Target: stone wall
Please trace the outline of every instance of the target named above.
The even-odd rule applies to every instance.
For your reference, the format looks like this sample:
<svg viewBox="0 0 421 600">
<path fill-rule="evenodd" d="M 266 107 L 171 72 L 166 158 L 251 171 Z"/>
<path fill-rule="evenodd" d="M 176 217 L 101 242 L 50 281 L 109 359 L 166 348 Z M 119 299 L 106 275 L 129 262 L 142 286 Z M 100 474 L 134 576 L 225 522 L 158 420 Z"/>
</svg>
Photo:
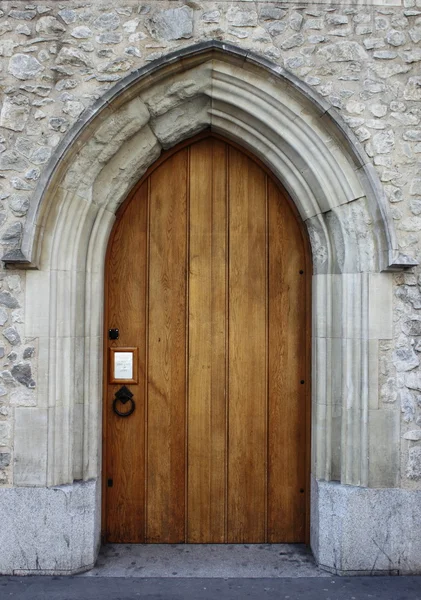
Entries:
<svg viewBox="0 0 421 600">
<path fill-rule="evenodd" d="M 308 84 L 338 111 L 357 136 L 377 170 L 387 196 L 396 226 L 401 251 L 421 262 L 421 0 L 405 0 L 403 5 L 378 5 L 276 2 L 157 1 L 144 3 L 132 0 L 46 1 L 41 4 L 3 1 L 0 6 L 0 239 L 4 254 L 18 247 L 34 189 L 61 139 L 86 108 L 129 72 L 173 50 L 205 40 L 223 40 L 251 50 L 279 64 Z M 417 270 L 394 275 L 394 338 L 380 341 L 379 384 L 380 404 L 392 411 L 401 411 L 401 473 L 398 481 L 402 487 L 421 489 L 421 307 L 421 277 Z M 39 378 L 49 374 L 37 372 L 38 357 L 37 340 L 25 337 L 25 308 L 40 299 L 25 297 L 25 271 L 0 271 L 0 324 L 2 331 L 0 398 L 0 486 L 13 486 L 14 431 L 29 425 L 14 417 L 16 407 L 36 407 Z M 29 486 L 31 465 L 15 465 L 20 471 L 27 470 Z M 34 431 L 44 426 L 37 411 Z M 24 419 L 32 419 L 28 409 Z"/>
</svg>

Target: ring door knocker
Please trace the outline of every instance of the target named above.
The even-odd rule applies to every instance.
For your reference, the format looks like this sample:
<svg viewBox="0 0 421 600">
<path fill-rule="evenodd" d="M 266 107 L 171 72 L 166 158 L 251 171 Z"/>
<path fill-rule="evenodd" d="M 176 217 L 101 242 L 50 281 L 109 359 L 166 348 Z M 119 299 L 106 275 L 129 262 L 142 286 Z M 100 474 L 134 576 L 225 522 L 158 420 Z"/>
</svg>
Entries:
<svg viewBox="0 0 421 600">
<path fill-rule="evenodd" d="M 115 394 L 115 398 L 113 402 L 113 409 L 114 413 L 122 417 L 128 417 L 134 412 L 135 408 L 135 403 L 133 399 L 133 395 L 130 391 L 126 386 L 122 386 Z M 117 407 L 118 402 L 124 405 L 130 403 L 128 411 L 120 411 Z"/>
</svg>

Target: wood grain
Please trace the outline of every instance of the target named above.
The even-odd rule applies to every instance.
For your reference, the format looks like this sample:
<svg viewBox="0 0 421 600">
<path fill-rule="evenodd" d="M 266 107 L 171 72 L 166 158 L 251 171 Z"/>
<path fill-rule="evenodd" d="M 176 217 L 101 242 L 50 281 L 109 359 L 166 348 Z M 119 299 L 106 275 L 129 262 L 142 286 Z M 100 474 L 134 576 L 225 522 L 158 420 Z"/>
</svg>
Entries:
<svg viewBox="0 0 421 600">
<path fill-rule="evenodd" d="M 268 526 L 268 541 L 304 542 L 305 534 L 306 464 L 306 429 L 304 425 L 306 417 L 306 314 L 306 264 L 304 247 L 296 218 L 279 189 L 270 181 L 268 187 L 269 211 L 269 419 Z"/>
<path fill-rule="evenodd" d="M 222 142 L 205 140 L 192 146 L 190 160 L 190 237 L 189 284 L 189 389 L 188 440 L 188 532 L 187 541 L 196 543 L 207 542 L 224 542 L 225 532 L 225 411 L 226 277 L 225 259 L 226 249 L 226 146 Z"/>
<path fill-rule="evenodd" d="M 229 381 L 228 527 L 227 541 L 233 543 L 249 542 L 254 543 L 265 541 L 266 518 L 266 299 L 266 174 L 245 155 L 234 148 L 229 148 Z"/>
<path fill-rule="evenodd" d="M 177 543 L 185 541 L 185 423 L 186 377 L 186 324 L 187 192 L 188 150 L 182 150 L 162 165 L 159 171 L 152 175 L 150 185 L 149 315 L 148 374 L 148 424 L 147 541 L 159 543 Z"/>
<path fill-rule="evenodd" d="M 107 517 L 106 521 L 107 537 L 109 541 L 141 543 L 145 540 L 144 485 L 145 461 L 144 452 L 133 452 L 133 440 L 143 448 L 144 440 L 145 420 L 144 413 L 145 409 L 144 380 L 146 316 L 145 312 L 147 255 L 146 249 L 147 237 L 147 182 L 138 189 L 126 210 L 123 218 L 119 220 L 111 241 L 111 248 L 108 254 L 108 303 L 107 328 L 118 328 L 120 332 L 119 341 L 109 342 L 109 346 L 120 347 L 139 346 L 139 384 L 126 386 L 132 391 L 136 405 L 135 412 L 128 418 L 122 418 L 114 414 L 112 407 L 114 395 L 122 385 L 109 385 L 107 391 L 107 461 L 104 469 L 106 480 L 112 479 L 113 483 L 112 487 L 106 486 Z"/>
<path fill-rule="evenodd" d="M 113 479 L 113 487 L 105 487 L 105 539 L 110 542 L 193 543 L 235 543 L 302 542 L 306 540 L 306 512 L 308 508 L 310 300 L 311 264 L 303 226 L 286 195 L 265 168 L 241 149 L 215 135 L 203 136 L 167 153 L 145 176 L 120 211 L 108 248 L 105 328 L 119 327 L 120 339 L 106 346 L 139 348 L 139 384 L 128 386 L 135 395 L 136 411 L 126 419 L 113 415 L 112 402 L 119 386 L 106 383 L 104 477 Z"/>
</svg>

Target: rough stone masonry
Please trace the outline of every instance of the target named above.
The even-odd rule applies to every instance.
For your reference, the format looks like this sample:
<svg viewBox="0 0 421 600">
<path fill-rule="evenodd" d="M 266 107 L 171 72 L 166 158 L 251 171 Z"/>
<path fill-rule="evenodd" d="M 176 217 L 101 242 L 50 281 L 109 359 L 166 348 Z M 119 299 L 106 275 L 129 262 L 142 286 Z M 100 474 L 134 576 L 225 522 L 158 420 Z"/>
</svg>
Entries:
<svg viewBox="0 0 421 600">
<path fill-rule="evenodd" d="M 35 186 L 61 139 L 86 108 L 129 72 L 174 50 L 205 40 L 224 40 L 260 54 L 290 71 L 335 107 L 363 145 L 382 182 L 396 226 L 401 251 L 421 262 L 421 0 L 406 0 L 389 3 L 266 2 L 260 1 L 219 2 L 204 0 L 155 0 L 147 3 L 136 0 L 46 0 L 41 3 L 3 0 L 0 4 L 0 239 L 3 254 L 18 246 Z M 401 487 L 421 490 L 421 269 L 394 275 L 394 338 L 380 341 L 379 394 L 381 403 L 392 410 L 401 409 Z M 24 338 L 25 307 L 32 300 L 25 297 L 25 271 L 1 269 L 0 278 L 1 371 L 0 376 L 0 486 L 13 486 L 13 436 L 15 407 L 37 405 L 37 339 Z"/>
</svg>

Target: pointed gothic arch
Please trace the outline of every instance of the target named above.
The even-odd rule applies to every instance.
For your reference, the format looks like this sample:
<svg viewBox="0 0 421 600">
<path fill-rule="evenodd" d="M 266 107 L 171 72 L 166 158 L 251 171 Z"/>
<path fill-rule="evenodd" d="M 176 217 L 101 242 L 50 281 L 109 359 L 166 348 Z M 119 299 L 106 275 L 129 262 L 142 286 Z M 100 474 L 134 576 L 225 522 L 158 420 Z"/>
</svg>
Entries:
<svg viewBox="0 0 421 600">
<path fill-rule="evenodd" d="M 391 329 L 391 281 L 386 272 L 414 265 L 408 257 L 401 255 L 380 182 L 364 150 L 333 108 L 311 89 L 284 69 L 247 51 L 215 41 L 185 48 L 143 67 L 120 81 L 90 108 L 86 110 L 64 138 L 39 181 L 20 247 L 2 258 L 9 265 L 27 268 L 27 298 L 38 298 L 27 309 L 27 335 L 39 338 L 40 351 L 38 395 L 48 409 L 47 427 L 48 451 L 44 468 L 47 486 L 71 484 L 76 480 L 98 480 L 100 469 L 102 376 L 102 312 L 104 257 L 116 211 L 134 185 L 163 151 L 209 127 L 250 150 L 266 164 L 287 189 L 310 233 L 314 270 L 313 331 L 313 428 L 312 475 L 316 482 L 322 480 L 363 487 L 387 484 L 375 479 L 386 457 L 371 452 L 370 408 L 377 402 L 378 386 L 375 366 L 378 358 L 376 341 Z M 317 497 L 315 493 L 313 546 L 319 554 Z M 96 486 L 92 486 L 93 521 L 99 521 Z"/>
</svg>

